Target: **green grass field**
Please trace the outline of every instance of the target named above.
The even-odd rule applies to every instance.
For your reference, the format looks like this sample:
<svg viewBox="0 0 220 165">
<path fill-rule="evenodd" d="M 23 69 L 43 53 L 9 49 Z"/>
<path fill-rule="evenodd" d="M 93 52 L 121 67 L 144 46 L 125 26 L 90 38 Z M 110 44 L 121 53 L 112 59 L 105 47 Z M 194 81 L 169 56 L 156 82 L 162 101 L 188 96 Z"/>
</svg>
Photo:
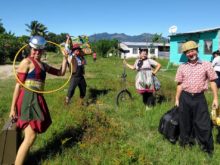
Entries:
<svg viewBox="0 0 220 165">
<path fill-rule="evenodd" d="M 158 126 L 161 116 L 174 105 L 174 99 L 176 86 L 174 79 L 176 71 L 174 65 L 170 70 L 166 70 L 167 60 L 158 60 L 163 65 L 162 70 L 157 74 L 162 84 L 162 88 L 158 93 L 166 98 L 161 104 L 157 104 L 151 111 L 145 111 L 145 106 L 143 105 L 141 96 L 135 91 L 134 82 L 136 72 L 127 69 L 127 88 L 132 94 L 133 100 L 116 109 L 115 100 L 117 94 L 121 88 L 121 76 L 123 69 L 122 60 L 117 58 L 100 58 L 94 63 L 91 56 L 88 56 L 86 69 L 87 93 L 86 99 L 90 105 L 86 107 L 79 105 L 79 92 L 77 88 L 73 100 L 69 106 L 64 106 L 64 99 L 68 89 L 68 85 L 60 91 L 52 94 L 44 94 L 47 101 L 53 122 L 46 133 L 38 135 L 37 139 L 30 152 L 27 162 L 27 164 L 36 165 L 70 165 L 74 164 L 81 165 L 116 165 L 133 164 L 142 165 L 146 164 L 171 165 L 175 165 L 179 164 L 184 165 L 200 165 L 211 164 L 215 165 L 219 164 L 220 146 L 215 141 L 215 151 L 213 157 L 211 158 L 201 151 L 197 145 L 192 148 L 181 148 L 178 144 L 174 145 L 165 140 L 158 132 Z M 0 80 L 0 126 L 2 127 L 4 123 L 8 118 L 15 82 L 13 77 L 10 79 Z M 47 83 L 47 91 L 60 87 L 68 77 L 68 72 L 65 78 L 56 78 L 49 76 Z M 61 59 L 50 53 L 47 60 L 51 62 L 50 58 L 53 57 L 53 63 L 57 65 L 56 59 Z M 212 98 L 211 91 L 206 94 L 209 105 L 211 105 Z M 128 63 L 132 64 L 135 59 L 130 59 Z M 213 129 L 214 139 L 216 134 L 216 129 Z"/>
</svg>

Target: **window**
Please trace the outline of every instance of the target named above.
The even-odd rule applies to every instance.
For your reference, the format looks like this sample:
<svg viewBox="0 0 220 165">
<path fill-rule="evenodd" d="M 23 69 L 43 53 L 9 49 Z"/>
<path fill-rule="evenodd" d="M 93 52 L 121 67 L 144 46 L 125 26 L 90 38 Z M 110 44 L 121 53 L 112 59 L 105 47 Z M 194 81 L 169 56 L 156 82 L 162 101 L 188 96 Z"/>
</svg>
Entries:
<svg viewBox="0 0 220 165">
<path fill-rule="evenodd" d="M 178 42 L 178 54 L 182 54 L 182 48 L 183 42 Z"/>
<path fill-rule="evenodd" d="M 150 48 L 152 49 L 150 49 L 150 54 L 155 54 L 155 49 Z"/>
<path fill-rule="evenodd" d="M 212 44 L 213 46 L 212 40 L 204 40 L 204 54 L 212 54 Z"/>
<path fill-rule="evenodd" d="M 138 54 L 138 52 L 137 48 L 133 48 L 133 54 Z"/>
</svg>

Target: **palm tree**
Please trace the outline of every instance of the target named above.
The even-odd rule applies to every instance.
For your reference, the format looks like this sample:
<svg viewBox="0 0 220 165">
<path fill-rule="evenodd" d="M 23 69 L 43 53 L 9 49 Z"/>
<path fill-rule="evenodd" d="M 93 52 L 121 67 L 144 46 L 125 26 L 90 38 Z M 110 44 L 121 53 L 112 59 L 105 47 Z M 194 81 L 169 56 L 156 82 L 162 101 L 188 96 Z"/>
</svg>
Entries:
<svg viewBox="0 0 220 165">
<path fill-rule="evenodd" d="M 30 36 L 38 35 L 43 36 L 44 36 L 48 33 L 47 28 L 46 26 L 42 24 L 35 20 L 31 22 L 30 25 L 26 24 L 24 25 L 26 25 L 28 29 L 26 29 L 26 31 L 30 32 Z"/>
</svg>

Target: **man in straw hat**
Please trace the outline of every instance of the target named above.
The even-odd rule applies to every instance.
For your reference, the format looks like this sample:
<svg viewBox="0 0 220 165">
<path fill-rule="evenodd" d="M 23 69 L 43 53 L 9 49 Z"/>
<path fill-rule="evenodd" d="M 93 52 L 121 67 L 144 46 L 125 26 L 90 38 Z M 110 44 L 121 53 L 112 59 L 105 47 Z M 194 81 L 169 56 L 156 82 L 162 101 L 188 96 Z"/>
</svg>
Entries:
<svg viewBox="0 0 220 165">
<path fill-rule="evenodd" d="M 217 88 L 215 81 L 217 76 L 210 62 L 203 62 L 199 60 L 198 55 L 198 46 L 196 42 L 192 41 L 186 41 L 182 46 L 182 50 L 183 54 L 187 57 L 188 61 L 180 65 L 177 71 L 175 81 L 177 82 L 176 99 L 175 105 L 179 107 L 179 112 L 180 134 L 180 145 L 184 147 L 188 145 L 194 144 L 194 139 L 195 137 L 201 147 L 201 149 L 211 155 L 214 149 L 213 142 L 212 129 L 210 117 L 208 110 L 208 107 L 204 93 L 208 88 L 208 82 L 209 80 L 213 95 L 213 100 L 212 107 L 217 109 L 218 105 L 218 101 Z"/>
</svg>

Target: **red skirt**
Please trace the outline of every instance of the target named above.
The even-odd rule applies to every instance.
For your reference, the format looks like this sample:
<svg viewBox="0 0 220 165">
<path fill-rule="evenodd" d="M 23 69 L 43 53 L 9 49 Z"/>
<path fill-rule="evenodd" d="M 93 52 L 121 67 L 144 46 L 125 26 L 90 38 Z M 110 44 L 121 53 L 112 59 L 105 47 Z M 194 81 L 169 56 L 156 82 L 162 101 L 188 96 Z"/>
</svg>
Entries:
<svg viewBox="0 0 220 165">
<path fill-rule="evenodd" d="M 24 104 L 28 104 L 30 105 L 30 101 L 29 103 L 27 103 L 27 95 L 25 99 L 24 98 L 25 96 L 28 91 L 26 89 L 22 88 L 20 91 L 18 98 L 16 102 L 17 116 L 18 116 L 17 125 L 18 128 L 23 129 L 30 125 L 33 130 L 38 133 L 42 133 L 45 132 L 52 122 L 48 108 L 45 100 L 42 94 L 39 94 L 32 92 L 29 91 L 33 97 L 31 101 L 37 103 L 37 108 L 28 108 L 27 109 L 28 105 L 24 108 Z"/>
</svg>

